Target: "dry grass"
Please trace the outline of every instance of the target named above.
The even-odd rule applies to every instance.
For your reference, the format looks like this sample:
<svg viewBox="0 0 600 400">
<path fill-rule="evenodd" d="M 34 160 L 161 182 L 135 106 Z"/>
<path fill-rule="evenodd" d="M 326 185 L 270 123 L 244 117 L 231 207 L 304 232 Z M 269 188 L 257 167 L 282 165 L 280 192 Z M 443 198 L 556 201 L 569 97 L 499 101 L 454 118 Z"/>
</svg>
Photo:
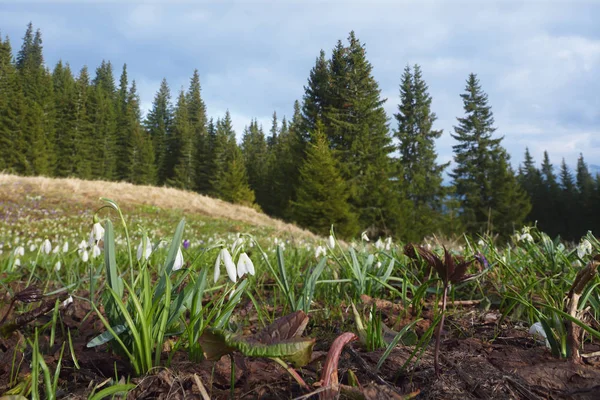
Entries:
<svg viewBox="0 0 600 400">
<path fill-rule="evenodd" d="M 251 208 L 233 204 L 217 199 L 191 192 L 171 188 L 136 185 L 122 182 L 90 181 L 70 178 L 25 177 L 0 173 L 0 199 L 11 200 L 17 202 L 26 195 L 41 195 L 54 202 L 62 202 L 75 203 L 94 209 L 99 206 L 99 197 L 105 197 L 114 200 L 122 207 L 144 205 L 149 205 L 165 209 L 177 209 L 189 213 L 201 214 L 218 219 L 225 219 L 247 223 L 252 225 L 272 228 L 279 232 L 286 232 L 307 237 L 315 237 L 312 233 L 298 227 L 270 217 Z"/>
</svg>

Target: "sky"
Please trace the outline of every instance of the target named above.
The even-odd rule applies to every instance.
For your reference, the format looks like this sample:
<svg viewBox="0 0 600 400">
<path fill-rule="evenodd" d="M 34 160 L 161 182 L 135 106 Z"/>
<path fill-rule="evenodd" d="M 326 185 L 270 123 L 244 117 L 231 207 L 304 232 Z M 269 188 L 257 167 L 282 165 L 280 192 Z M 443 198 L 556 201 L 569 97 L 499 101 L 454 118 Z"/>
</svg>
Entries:
<svg viewBox="0 0 600 400">
<path fill-rule="evenodd" d="M 469 73 L 476 73 L 492 107 L 497 131 L 517 167 L 527 146 L 537 163 L 541 161 L 545 149 L 556 167 L 564 157 L 568 165 L 574 166 L 581 152 L 589 165 L 600 165 L 600 1 L 567 0 L 387 1 L 370 0 L 322 1 L 313 0 L 247 1 L 32 1 L 0 0 L 0 34 L 9 36 L 15 52 L 19 48 L 27 25 L 30 21 L 42 32 L 45 61 L 50 69 L 61 59 L 77 71 L 86 64 L 92 73 L 103 59 L 113 62 L 117 81 L 123 64 L 127 63 L 128 77 L 136 80 L 144 112 L 148 110 L 163 78 L 167 79 L 175 101 L 179 90 L 187 88 L 194 69 L 200 72 L 203 97 L 210 117 L 221 117 L 229 109 L 238 136 L 254 117 L 269 131 L 273 110 L 280 116 L 292 117 L 294 100 L 301 100 L 309 73 L 322 48 L 329 57 L 338 40 L 345 41 L 352 30 L 365 46 L 374 76 L 379 83 L 392 130 L 397 125 L 393 116 L 397 111 L 400 79 L 405 65 L 419 64 L 433 99 L 432 108 L 438 118 L 433 127 L 445 131 L 436 144 L 440 162 L 452 161 L 453 127 L 463 113 L 461 97 Z"/>
</svg>

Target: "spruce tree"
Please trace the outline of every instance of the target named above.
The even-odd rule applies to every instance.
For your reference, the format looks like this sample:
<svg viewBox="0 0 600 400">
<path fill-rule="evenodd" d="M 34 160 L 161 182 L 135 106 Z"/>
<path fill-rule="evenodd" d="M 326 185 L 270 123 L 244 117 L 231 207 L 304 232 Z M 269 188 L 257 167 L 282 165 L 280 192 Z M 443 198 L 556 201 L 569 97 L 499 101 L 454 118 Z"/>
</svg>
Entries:
<svg viewBox="0 0 600 400">
<path fill-rule="evenodd" d="M 326 137 L 323 132 L 323 126 L 317 121 L 317 128 L 307 149 L 306 159 L 300 170 L 300 180 L 297 192 L 297 199 L 292 202 L 292 212 L 295 220 L 299 225 L 307 228 L 320 235 L 327 235 L 332 224 L 339 237 L 350 237 L 358 232 L 357 218 L 351 211 L 348 201 L 348 188 L 338 169 L 337 162 L 333 156 Z"/>
<path fill-rule="evenodd" d="M 395 117 L 398 123 L 398 128 L 395 134 L 399 142 L 398 150 L 399 158 L 397 165 L 398 170 L 397 175 L 401 190 L 399 194 L 399 204 L 403 204 L 404 213 L 402 230 L 406 239 L 419 240 L 425 236 L 439 231 L 444 224 L 444 204 L 447 191 L 442 185 L 443 180 L 442 173 L 449 163 L 438 165 L 435 149 L 435 142 L 442 134 L 442 130 L 433 130 L 433 124 L 437 118 L 431 110 L 432 99 L 428 92 L 428 87 L 423 79 L 420 67 L 416 64 L 411 72 L 409 65 L 405 68 L 402 78 L 400 89 L 400 103 Z M 408 204 L 404 203 L 407 199 Z"/>
<path fill-rule="evenodd" d="M 529 212 L 530 204 L 526 195 L 514 177 L 514 172 L 509 167 L 508 156 L 501 144 L 502 138 L 492 138 L 495 131 L 493 115 L 487 96 L 483 91 L 475 74 L 470 74 L 466 86 L 465 93 L 461 95 L 464 106 L 465 116 L 457 118 L 459 124 L 454 127 L 455 134 L 451 136 L 459 143 L 453 146 L 456 166 L 451 173 L 458 198 L 462 200 L 463 209 L 461 216 L 467 230 L 471 234 L 488 232 L 492 231 L 506 236 L 512 233 L 512 227 L 518 227 Z M 506 201 L 512 208 L 510 215 L 501 213 L 507 208 Z"/>
<path fill-rule="evenodd" d="M 246 127 L 242 139 L 242 145 L 241 147 L 244 158 L 244 162 L 248 177 L 248 181 L 250 188 L 254 191 L 258 205 L 262 208 L 268 203 L 270 196 L 267 184 L 268 175 L 267 154 L 267 145 L 264 133 L 261 126 L 259 127 L 258 122 L 255 120 L 250 123 L 250 126 Z"/>
<path fill-rule="evenodd" d="M 127 65 L 125 63 L 123 67 L 118 90 L 116 94 L 116 104 L 115 108 L 116 112 L 116 144 L 115 148 L 117 161 L 116 164 L 116 178 L 119 180 L 128 180 L 131 176 L 131 171 L 130 158 L 132 151 L 132 136 L 134 127 L 128 115 L 129 89 L 127 69 Z"/>
<path fill-rule="evenodd" d="M 216 196 L 226 201 L 250 206 L 254 203 L 255 197 L 254 192 L 250 189 L 242 152 L 237 144 L 235 132 L 233 128 L 230 114 L 228 110 L 223 119 L 217 121 L 216 128 L 216 132 L 213 149 L 214 157 L 214 169 L 211 183 Z"/>
<path fill-rule="evenodd" d="M 207 172 L 205 169 L 208 164 L 210 157 L 208 141 L 206 107 L 201 97 L 201 88 L 198 70 L 194 71 L 186 97 L 190 126 L 194 149 L 193 156 L 194 164 L 193 169 L 194 181 L 193 188 L 200 193 L 207 193 L 210 185 L 206 177 Z"/>
<path fill-rule="evenodd" d="M 23 125 L 22 120 L 24 113 L 25 101 L 17 72 L 16 65 L 13 59 L 12 50 L 8 36 L 3 42 L 0 37 L 0 94 L 0 137 L 0 170 L 4 170 L 16 173 L 22 174 L 26 173 L 27 168 L 26 149 L 28 145 L 24 134 L 22 130 Z"/>
<path fill-rule="evenodd" d="M 159 185 L 163 185 L 166 181 L 169 175 L 168 167 L 169 163 L 168 161 L 169 157 L 168 146 L 173 115 L 170 90 L 166 79 L 163 79 L 153 102 L 152 107 L 147 116 L 145 123 L 145 127 L 149 134 L 152 140 L 155 157 L 155 161 L 157 172 L 157 180 Z"/>
<path fill-rule="evenodd" d="M 173 177 L 167 180 L 169 185 L 183 189 L 190 190 L 194 188 L 196 183 L 195 176 L 195 167 L 194 156 L 195 146 L 192 128 L 190 122 L 186 97 L 183 89 L 180 93 L 174 113 L 172 128 L 170 151 L 173 159 Z"/>
<path fill-rule="evenodd" d="M 594 228 L 593 223 L 594 217 L 597 211 L 596 208 L 598 204 L 595 201 L 595 183 L 594 179 L 590 173 L 587 165 L 581 152 L 577 162 L 576 177 L 577 199 L 576 198 L 577 210 L 576 217 L 577 235 L 583 235 L 588 231 Z"/>
<path fill-rule="evenodd" d="M 573 176 L 566 163 L 563 157 L 561 164 L 559 176 L 560 176 L 560 187 L 561 191 L 560 195 L 561 209 L 564 213 L 563 223 L 561 230 L 566 240 L 574 240 L 577 235 L 577 190 Z"/>
<path fill-rule="evenodd" d="M 369 229 L 373 235 L 390 234 L 390 227 L 388 223 L 397 209 L 390 183 L 391 170 L 390 153 L 394 150 L 387 123 L 387 118 L 383 105 L 386 100 L 381 98 L 381 91 L 372 74 L 372 66 L 367 59 L 364 45 L 356 37 L 352 31 L 348 37 L 349 44 L 345 47 L 339 42 L 333 52 L 330 64 L 330 73 L 331 85 L 325 109 L 324 130 L 335 156 L 340 160 L 342 177 L 350 184 L 350 202 L 353 210 L 358 216 L 360 226 Z"/>
<path fill-rule="evenodd" d="M 143 184 L 150 185 L 156 183 L 156 169 L 153 148 L 151 139 L 149 135 L 142 126 L 140 121 L 141 116 L 139 95 L 137 93 L 136 84 L 134 80 L 128 93 L 126 114 L 127 122 L 127 127 L 130 132 L 129 145 L 128 149 L 129 171 L 128 181 L 137 184 Z"/>
<path fill-rule="evenodd" d="M 528 148 L 526 148 L 524 161 L 523 164 L 520 168 L 518 178 L 520 184 L 528 194 L 531 201 L 531 210 L 527 218 L 528 221 L 532 223 L 539 222 L 539 227 L 546 232 L 546 221 L 544 221 L 542 211 L 543 203 L 547 201 L 547 194 L 543 182 L 541 171 L 536 168 L 534 160 L 530 153 Z"/>
<path fill-rule="evenodd" d="M 205 139 L 201 142 L 202 148 L 198 150 L 200 154 L 199 158 L 196 161 L 196 190 L 200 193 L 208 195 L 209 194 L 214 194 L 212 183 L 215 169 L 215 156 L 214 152 L 216 137 L 216 125 L 211 117 L 207 125 L 207 131 Z"/>
<path fill-rule="evenodd" d="M 305 93 L 303 98 L 302 113 L 302 121 L 301 128 L 303 141 L 307 142 L 309 138 L 309 132 L 313 132 L 316 128 L 317 121 L 324 122 L 327 117 L 326 112 L 326 108 L 330 106 L 331 79 L 329 62 L 326 58 L 325 52 L 321 50 L 319 57 L 317 57 L 315 64 L 309 75 L 308 81 L 308 85 L 304 87 Z"/>
<path fill-rule="evenodd" d="M 76 176 L 75 171 L 76 164 L 75 160 L 78 156 L 78 144 L 82 139 L 79 135 L 76 126 L 77 113 L 76 106 L 76 91 L 75 80 L 70 69 L 69 65 L 63 66 L 62 61 L 59 61 L 53 71 L 54 98 L 55 104 L 55 145 L 60 154 L 58 158 L 55 172 L 58 177 Z"/>
<path fill-rule="evenodd" d="M 83 66 L 75 83 L 75 122 L 74 126 L 78 140 L 76 144 L 76 151 L 77 155 L 74 161 L 74 171 L 76 176 L 85 179 L 91 179 L 93 175 L 92 172 L 92 162 L 91 162 L 93 151 L 92 147 L 93 131 L 90 112 L 91 112 L 91 93 L 90 82 L 87 67 Z"/>
<path fill-rule="evenodd" d="M 96 70 L 96 74 L 92 84 L 90 96 L 90 121 L 92 125 L 92 152 L 91 156 L 92 164 L 92 178 L 99 179 L 111 180 L 116 179 L 116 129 L 117 131 L 115 100 L 116 91 L 113 73 L 112 64 L 103 60 L 101 64 Z"/>
<path fill-rule="evenodd" d="M 560 228 L 564 225 L 562 220 L 564 217 L 561 210 L 560 191 L 556 175 L 554 171 L 554 167 L 550 161 L 547 151 L 544 151 L 544 158 L 541 167 L 541 173 L 543 185 L 542 195 L 545 200 L 540 205 L 540 221 L 543 221 L 543 228 L 546 233 L 552 237 L 554 237 L 562 233 Z"/>
</svg>

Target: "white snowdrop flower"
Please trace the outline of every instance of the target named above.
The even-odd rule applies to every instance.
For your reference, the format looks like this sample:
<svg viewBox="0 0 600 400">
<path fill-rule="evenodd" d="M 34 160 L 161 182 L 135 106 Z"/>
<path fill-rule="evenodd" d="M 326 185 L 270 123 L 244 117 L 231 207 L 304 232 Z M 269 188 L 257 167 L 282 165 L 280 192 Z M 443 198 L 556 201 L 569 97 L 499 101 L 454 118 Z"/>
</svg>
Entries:
<svg viewBox="0 0 600 400">
<path fill-rule="evenodd" d="M 315 258 L 319 258 L 322 256 L 326 256 L 326 249 L 320 245 L 316 247 L 315 252 Z"/>
<path fill-rule="evenodd" d="M 38 247 L 34 244 L 31 244 L 29 248 L 30 253 L 31 252 L 34 252 L 37 248 Z"/>
<path fill-rule="evenodd" d="M 83 250 L 87 248 L 88 246 L 87 247 L 87 242 L 84 240 L 83 240 L 79 243 L 78 248 L 79 250 Z"/>
<path fill-rule="evenodd" d="M 99 222 L 95 222 L 93 225 L 92 230 L 90 234 L 88 242 L 90 246 L 91 246 L 104 238 L 104 229 Z"/>
<path fill-rule="evenodd" d="M 240 279 L 245 273 L 249 273 L 250 275 L 254 275 L 255 273 L 254 266 L 251 260 L 245 252 L 244 252 L 240 254 L 240 255 L 237 266 L 237 274 Z"/>
<path fill-rule="evenodd" d="M 58 245 L 56 245 L 52 251 L 53 254 L 57 254 L 59 251 L 60 250 Z"/>
<path fill-rule="evenodd" d="M 546 347 L 550 348 L 550 344 L 548 340 L 547 341 L 547 336 L 541 323 L 540 322 L 536 322 L 530 327 L 529 332 L 531 334 L 541 339 L 545 339 Z"/>
<path fill-rule="evenodd" d="M 274 239 L 274 244 L 277 245 L 278 243 L 278 239 L 276 236 Z"/>
<path fill-rule="evenodd" d="M 392 238 L 390 237 L 388 237 L 385 242 L 385 249 L 386 251 L 390 251 L 391 250 L 392 242 Z"/>
<path fill-rule="evenodd" d="M 592 246 L 588 239 L 583 239 L 579 245 L 577 247 L 577 254 L 579 258 L 583 258 L 584 257 L 592 252 Z"/>
<path fill-rule="evenodd" d="M 220 276 L 220 272 L 221 262 L 225 264 L 226 271 L 231 281 L 235 283 L 237 281 L 236 268 L 230 253 L 226 248 L 222 248 L 219 253 L 216 260 L 215 265 L 214 279 L 215 283 L 216 283 Z"/>
<path fill-rule="evenodd" d="M 67 253 L 69 249 L 69 245 L 68 241 L 65 241 L 65 242 L 62 247 L 62 251 L 63 253 Z"/>
<path fill-rule="evenodd" d="M 478 246 L 482 247 L 486 244 L 485 243 L 482 239 L 478 239 L 480 240 L 476 243 L 478 243 Z"/>
<path fill-rule="evenodd" d="M 137 260 L 140 261 L 143 257 L 145 261 L 149 258 L 152 252 L 152 246 L 149 238 L 147 236 L 146 238 L 145 247 L 144 244 L 143 238 L 140 242 L 137 249 Z"/>
<path fill-rule="evenodd" d="M 378 269 L 381 268 L 382 264 L 381 261 L 378 261 L 376 264 L 376 266 Z"/>
<path fill-rule="evenodd" d="M 334 249 L 335 247 L 335 240 L 333 236 L 334 235 L 329 235 L 328 240 L 328 244 L 331 249 Z"/>
<path fill-rule="evenodd" d="M 84 249 L 80 251 L 80 255 L 81 259 L 84 263 L 89 261 L 89 254 L 87 250 L 85 249 Z"/>
<path fill-rule="evenodd" d="M 381 250 L 383 250 L 385 247 L 385 245 L 381 239 L 382 238 L 378 238 L 378 239 L 375 244 L 376 249 Z"/>
<path fill-rule="evenodd" d="M 96 258 L 101 255 L 101 250 L 98 246 L 97 244 L 93 244 L 91 252 L 92 252 L 92 258 Z"/>
<path fill-rule="evenodd" d="M 50 241 L 48 240 L 50 239 L 45 239 L 42 244 L 41 249 L 42 252 L 47 255 L 52 251 L 52 246 Z"/>
<path fill-rule="evenodd" d="M 521 235 L 520 234 L 519 241 L 520 241 L 532 243 L 534 240 L 530 233 L 525 233 Z"/>
<path fill-rule="evenodd" d="M 179 247 L 174 262 L 173 266 L 172 271 L 176 271 L 182 268 L 184 263 L 183 255 L 181 249 L 181 247 Z"/>
<path fill-rule="evenodd" d="M 73 303 L 73 297 L 71 296 L 69 296 L 66 300 L 62 302 L 62 306 L 65 307 L 66 307 L 70 304 Z"/>
<path fill-rule="evenodd" d="M 13 264 L 13 266 L 21 266 L 21 262 L 19 258 L 16 258 Z"/>
<path fill-rule="evenodd" d="M 23 246 L 17 246 L 14 251 L 14 255 L 18 257 L 19 256 L 24 256 L 25 250 Z"/>
<path fill-rule="evenodd" d="M 366 231 L 364 231 L 363 233 L 362 231 L 361 238 L 362 240 L 368 242 L 370 241 L 367 235 Z"/>
<path fill-rule="evenodd" d="M 19 244 L 20 240 L 20 237 L 18 236 L 14 239 L 14 243 L 15 245 Z"/>
<path fill-rule="evenodd" d="M 54 267 L 54 269 L 56 272 L 60 271 L 61 267 L 61 261 L 59 261 L 61 260 L 57 261 Z"/>
</svg>

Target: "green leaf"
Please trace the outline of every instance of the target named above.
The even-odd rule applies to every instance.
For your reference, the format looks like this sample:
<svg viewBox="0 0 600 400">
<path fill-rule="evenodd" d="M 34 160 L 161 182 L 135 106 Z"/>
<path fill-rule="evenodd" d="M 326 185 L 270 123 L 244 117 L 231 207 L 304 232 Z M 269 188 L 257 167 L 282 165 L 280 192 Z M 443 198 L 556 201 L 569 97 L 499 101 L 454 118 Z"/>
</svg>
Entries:
<svg viewBox="0 0 600 400">
<path fill-rule="evenodd" d="M 123 298 L 123 285 L 121 277 L 119 275 L 117 266 L 113 225 L 111 221 L 107 220 L 106 224 L 104 241 L 105 259 L 105 265 L 107 276 L 107 281 L 111 289 L 115 291 L 119 298 Z"/>
<path fill-rule="evenodd" d="M 177 253 L 181 245 L 182 238 L 183 232 L 185 225 L 185 219 L 182 219 L 179 223 L 177 227 L 172 241 L 170 245 L 169 251 L 163 267 L 164 274 L 162 275 L 160 280 L 156 288 L 153 301 L 155 301 L 163 295 L 166 288 L 166 279 L 169 279 L 170 277 Z"/>
<path fill-rule="evenodd" d="M 132 384 L 118 384 L 106 388 L 94 394 L 89 400 L 102 400 L 108 397 L 111 397 L 117 394 L 124 394 L 136 387 L 136 385 Z"/>
<path fill-rule="evenodd" d="M 109 331 L 106 331 L 101 334 L 97 336 L 87 343 L 86 347 L 90 348 L 99 346 L 104 344 L 114 339 L 115 336 Z M 126 330 L 126 327 L 123 323 L 122 325 L 118 325 L 113 328 L 113 331 L 118 335 Z"/>
</svg>

